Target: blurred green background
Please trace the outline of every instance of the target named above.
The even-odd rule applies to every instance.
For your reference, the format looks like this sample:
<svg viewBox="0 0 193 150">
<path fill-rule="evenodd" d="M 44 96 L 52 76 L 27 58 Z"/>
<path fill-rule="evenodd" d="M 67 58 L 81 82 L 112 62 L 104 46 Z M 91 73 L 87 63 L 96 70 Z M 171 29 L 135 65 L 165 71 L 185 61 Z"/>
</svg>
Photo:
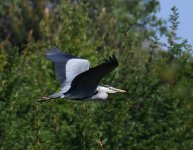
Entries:
<svg viewBox="0 0 193 150">
<path fill-rule="evenodd" d="M 192 48 L 183 38 L 176 35 L 179 13 L 174 6 L 171 11 L 170 22 L 171 26 L 167 27 L 165 21 L 156 17 L 156 13 L 159 9 L 159 1 L 151 0 L 67 0 L 38 0 L 8 0 L 0 2 L 0 117 L 0 150 L 69 150 L 73 149 L 94 150 L 100 149 L 117 150 L 164 150 L 193 149 L 193 67 Z M 53 64 L 45 58 L 46 48 L 56 46 L 64 51 L 87 59 L 95 66 L 113 53 L 117 56 L 120 66 L 101 82 L 107 84 L 127 90 L 127 94 L 111 94 L 107 100 L 102 102 L 83 102 L 60 99 L 38 104 L 37 99 L 43 96 L 47 96 L 59 90 L 59 84 L 55 76 Z M 168 42 L 163 44 L 156 36 L 158 34 L 167 36 Z"/>
</svg>

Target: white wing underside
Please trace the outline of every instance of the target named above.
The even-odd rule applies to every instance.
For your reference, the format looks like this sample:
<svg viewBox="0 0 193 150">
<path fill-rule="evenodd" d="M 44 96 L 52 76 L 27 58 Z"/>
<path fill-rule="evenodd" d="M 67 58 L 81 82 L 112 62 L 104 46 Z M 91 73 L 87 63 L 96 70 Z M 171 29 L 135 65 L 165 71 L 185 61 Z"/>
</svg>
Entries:
<svg viewBox="0 0 193 150">
<path fill-rule="evenodd" d="M 71 59 L 67 62 L 66 67 L 66 79 L 64 83 L 62 84 L 64 85 L 59 93 L 65 93 L 70 89 L 72 80 L 79 74 L 80 74 L 88 70 L 89 70 L 90 63 L 89 61 L 84 59 L 74 58 L 75 59 Z"/>
</svg>

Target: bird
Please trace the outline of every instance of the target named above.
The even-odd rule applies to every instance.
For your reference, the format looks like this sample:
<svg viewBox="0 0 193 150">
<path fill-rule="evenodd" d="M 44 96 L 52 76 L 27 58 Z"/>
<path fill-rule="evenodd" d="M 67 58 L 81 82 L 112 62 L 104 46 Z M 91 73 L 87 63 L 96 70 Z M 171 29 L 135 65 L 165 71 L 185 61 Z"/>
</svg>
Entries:
<svg viewBox="0 0 193 150">
<path fill-rule="evenodd" d="M 43 97 L 39 99 L 40 102 L 52 99 L 62 98 L 72 100 L 82 100 L 80 101 L 89 100 L 103 100 L 107 99 L 108 95 L 108 93 L 115 93 L 119 92 L 123 93 L 127 91 L 120 89 L 107 85 L 103 85 L 105 86 L 99 85 L 99 84 L 103 77 L 104 77 L 111 72 L 116 68 L 119 66 L 118 60 L 116 58 L 114 54 L 107 59 L 102 63 L 94 67 L 90 67 L 90 63 L 88 60 L 77 57 L 63 52 L 59 49 L 55 47 L 52 47 L 47 50 L 46 54 L 46 58 L 54 63 L 54 65 L 56 76 L 60 84 L 61 88 L 61 90 L 57 93 L 51 95 L 47 97 Z"/>
</svg>

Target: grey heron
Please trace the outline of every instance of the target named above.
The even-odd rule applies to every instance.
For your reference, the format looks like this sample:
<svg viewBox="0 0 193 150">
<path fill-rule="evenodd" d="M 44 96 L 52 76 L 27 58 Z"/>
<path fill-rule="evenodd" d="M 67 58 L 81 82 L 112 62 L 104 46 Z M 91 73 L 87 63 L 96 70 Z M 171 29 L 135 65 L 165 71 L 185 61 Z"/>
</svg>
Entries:
<svg viewBox="0 0 193 150">
<path fill-rule="evenodd" d="M 61 51 L 58 48 L 54 47 L 53 48 L 49 48 L 46 53 L 46 58 L 54 62 L 55 70 L 57 78 L 59 81 L 61 88 L 59 92 L 49 96 L 50 97 L 43 97 L 39 100 L 42 101 L 52 99 L 61 98 L 65 98 L 69 99 L 74 100 L 103 99 L 101 100 L 107 99 L 108 95 L 108 93 L 125 92 L 127 91 L 119 89 L 109 86 L 100 86 L 99 83 L 103 77 L 112 71 L 119 65 L 117 60 L 115 56 L 113 55 L 107 59 L 102 63 L 96 67 L 90 68 L 90 63 L 88 60 L 67 54 Z"/>
</svg>

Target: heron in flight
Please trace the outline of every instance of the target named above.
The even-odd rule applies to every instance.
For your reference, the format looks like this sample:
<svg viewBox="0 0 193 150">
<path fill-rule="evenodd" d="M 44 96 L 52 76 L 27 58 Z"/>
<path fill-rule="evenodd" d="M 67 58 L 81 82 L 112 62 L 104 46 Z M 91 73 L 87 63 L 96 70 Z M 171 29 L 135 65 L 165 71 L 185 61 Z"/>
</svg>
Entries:
<svg viewBox="0 0 193 150">
<path fill-rule="evenodd" d="M 49 96 L 50 97 L 43 97 L 38 100 L 42 101 L 52 99 L 61 98 L 65 98 L 69 99 L 74 100 L 103 99 L 101 100 L 107 99 L 109 93 L 125 92 L 127 91 L 115 88 L 114 88 L 110 86 L 100 86 L 99 83 L 104 76 L 105 76 L 112 71 L 119 65 L 117 60 L 115 56 L 113 55 L 107 59 L 102 63 L 96 67 L 90 68 L 90 63 L 88 60 L 84 59 L 64 53 L 58 49 L 54 47 L 55 48 L 50 48 L 46 53 L 46 58 L 54 62 L 56 75 L 61 87 L 61 89 L 59 92 Z"/>
</svg>

